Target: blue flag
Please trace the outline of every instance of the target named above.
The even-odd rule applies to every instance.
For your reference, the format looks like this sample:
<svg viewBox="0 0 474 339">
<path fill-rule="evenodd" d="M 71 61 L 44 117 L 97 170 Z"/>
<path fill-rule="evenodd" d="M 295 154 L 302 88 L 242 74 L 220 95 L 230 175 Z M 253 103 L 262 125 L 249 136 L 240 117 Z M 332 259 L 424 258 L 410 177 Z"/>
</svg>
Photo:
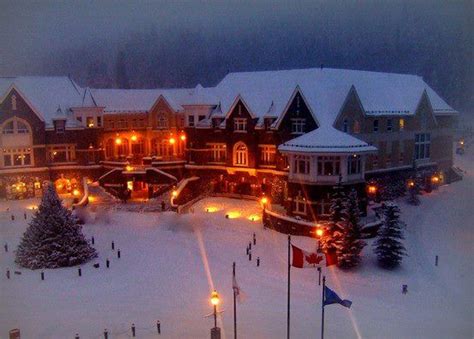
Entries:
<svg viewBox="0 0 474 339">
<path fill-rule="evenodd" d="M 350 308 L 352 303 L 352 301 L 346 299 L 342 300 L 335 292 L 326 286 L 325 285 L 325 289 L 324 293 L 325 297 L 323 302 L 323 306 L 324 306 L 337 303 L 348 308 Z"/>
</svg>

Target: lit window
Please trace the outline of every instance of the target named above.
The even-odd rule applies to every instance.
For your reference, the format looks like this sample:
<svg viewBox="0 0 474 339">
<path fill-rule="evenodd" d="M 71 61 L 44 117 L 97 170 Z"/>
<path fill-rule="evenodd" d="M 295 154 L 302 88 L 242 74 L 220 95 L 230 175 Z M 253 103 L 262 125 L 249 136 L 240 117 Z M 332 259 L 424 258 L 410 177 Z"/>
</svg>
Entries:
<svg viewBox="0 0 474 339">
<path fill-rule="evenodd" d="M 246 131 L 247 127 L 247 119 L 245 118 L 234 118 L 234 131 Z"/>
<path fill-rule="evenodd" d="M 404 130 L 405 126 L 405 120 L 402 118 L 400 118 L 399 121 L 399 130 L 402 131 Z"/>
<path fill-rule="evenodd" d="M 423 133 L 421 134 L 415 134 L 415 159 L 419 160 L 424 159 L 429 159 L 430 157 L 430 134 L 428 133 Z"/>
<path fill-rule="evenodd" d="M 268 145 L 270 146 L 261 146 L 261 158 L 260 158 L 262 165 L 273 165 L 275 162 L 276 151 L 276 147 L 272 145 Z"/>
<path fill-rule="evenodd" d="M 239 166 L 247 166 L 248 164 L 248 150 L 247 146 L 243 143 L 242 142 L 238 142 L 234 147 L 234 165 Z"/>
<path fill-rule="evenodd" d="M 291 120 L 292 124 L 292 128 L 291 130 L 292 134 L 303 134 L 305 130 L 306 119 L 302 118 L 292 118 Z"/>
<path fill-rule="evenodd" d="M 86 125 L 89 129 L 90 128 L 94 127 L 94 118 L 92 117 L 86 117 Z"/>
<path fill-rule="evenodd" d="M 226 144 L 211 144 L 211 161 L 214 162 L 225 162 L 226 160 Z"/>
<path fill-rule="evenodd" d="M 20 149 L 3 149 L 3 166 L 8 167 L 13 167 L 28 166 L 32 164 L 32 153 L 31 148 L 22 148 Z"/>
<path fill-rule="evenodd" d="M 340 157 L 330 156 L 318 156 L 317 162 L 318 175 L 328 176 L 339 175 L 340 173 Z"/>
</svg>

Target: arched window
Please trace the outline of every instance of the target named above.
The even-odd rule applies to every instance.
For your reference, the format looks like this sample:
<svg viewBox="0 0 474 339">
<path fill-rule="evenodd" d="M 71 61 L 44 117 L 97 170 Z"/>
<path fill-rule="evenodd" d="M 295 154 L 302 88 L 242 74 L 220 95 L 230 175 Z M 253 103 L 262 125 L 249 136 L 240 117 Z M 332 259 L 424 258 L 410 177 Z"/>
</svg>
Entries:
<svg viewBox="0 0 474 339">
<path fill-rule="evenodd" d="M 31 131 L 29 124 L 25 121 L 21 119 L 14 117 L 3 124 L 2 130 L 2 134 L 29 134 Z"/>
<path fill-rule="evenodd" d="M 237 166 L 248 166 L 248 149 L 244 142 L 239 142 L 234 145 L 234 165 Z"/>
<path fill-rule="evenodd" d="M 15 117 L 13 117 L 3 123 L 0 127 L 1 132 L 0 137 L 0 147 L 2 151 L 0 158 L 0 167 L 13 167 L 30 166 L 34 165 L 32 147 L 32 130 L 29 124 L 25 120 Z"/>
<path fill-rule="evenodd" d="M 114 145 L 115 143 L 113 139 L 111 138 L 107 140 L 106 145 L 105 151 L 107 159 L 108 158 L 113 158 L 114 156 Z"/>
</svg>

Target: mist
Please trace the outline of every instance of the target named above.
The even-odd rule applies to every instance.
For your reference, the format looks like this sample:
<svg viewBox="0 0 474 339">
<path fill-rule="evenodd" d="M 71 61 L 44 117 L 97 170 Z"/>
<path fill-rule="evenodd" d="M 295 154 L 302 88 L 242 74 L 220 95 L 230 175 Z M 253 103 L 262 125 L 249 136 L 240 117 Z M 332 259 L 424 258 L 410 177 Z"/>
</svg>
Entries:
<svg viewBox="0 0 474 339">
<path fill-rule="evenodd" d="M 44 1 L 32 2 L 0 0 L 0 76 L 29 75 L 69 75 L 82 86 L 146 88 L 153 87 L 193 87 L 200 82 L 204 86 L 213 86 L 228 72 L 314 67 L 318 66 L 416 74 L 422 76 L 453 108 L 469 113 L 474 103 L 474 27 L 474 6 L 472 1 L 262 1 L 88 1 L 74 2 Z"/>
</svg>

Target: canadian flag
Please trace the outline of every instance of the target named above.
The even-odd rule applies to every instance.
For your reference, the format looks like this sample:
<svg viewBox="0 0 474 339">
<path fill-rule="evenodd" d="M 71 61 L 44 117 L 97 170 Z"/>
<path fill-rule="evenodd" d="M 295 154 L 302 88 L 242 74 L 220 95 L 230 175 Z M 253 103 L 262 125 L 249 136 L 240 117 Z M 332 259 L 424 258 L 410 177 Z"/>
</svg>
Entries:
<svg viewBox="0 0 474 339">
<path fill-rule="evenodd" d="M 292 247 L 292 251 L 293 255 L 292 260 L 292 265 L 293 267 L 302 268 L 315 267 L 323 260 L 323 256 L 318 256 L 317 253 L 308 252 L 301 249 L 293 245 L 291 245 Z"/>
</svg>

